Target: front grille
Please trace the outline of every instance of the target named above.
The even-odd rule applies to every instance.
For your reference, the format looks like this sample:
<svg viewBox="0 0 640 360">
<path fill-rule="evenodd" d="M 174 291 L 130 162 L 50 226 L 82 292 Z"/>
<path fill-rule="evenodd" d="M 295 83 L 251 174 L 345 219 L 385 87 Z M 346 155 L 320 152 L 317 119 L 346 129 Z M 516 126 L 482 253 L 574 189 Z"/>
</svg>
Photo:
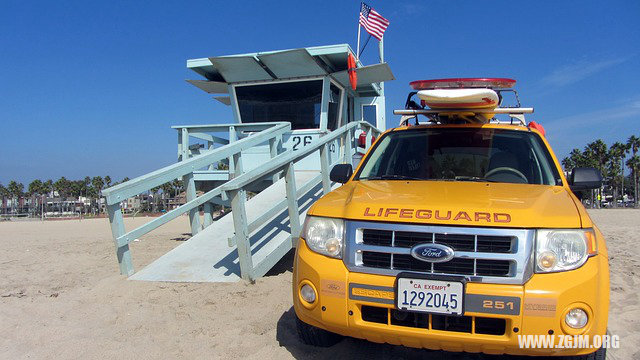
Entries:
<svg viewBox="0 0 640 360">
<path fill-rule="evenodd" d="M 403 248 L 410 248 L 418 244 L 433 242 L 449 246 L 456 251 L 482 252 L 493 253 L 510 253 L 514 247 L 515 238 L 511 236 L 486 236 L 478 235 L 476 245 L 476 236 L 464 234 L 433 233 L 415 232 L 367 229 L 362 229 L 362 243 L 367 245 L 396 247 Z"/>
<path fill-rule="evenodd" d="M 512 237 L 504 236 L 478 236 L 477 243 L 477 252 L 502 253 L 510 253 L 514 247 L 514 240 Z"/>
<path fill-rule="evenodd" d="M 370 229 L 363 229 L 363 239 L 366 239 L 366 243 L 369 245 L 382 246 L 392 246 L 392 236 L 393 232 L 391 231 L 380 230 Z"/>
<path fill-rule="evenodd" d="M 361 315 L 363 321 L 396 326 L 408 327 L 444 331 L 481 334 L 501 336 L 505 334 L 506 330 L 506 319 L 465 316 L 454 316 L 419 313 L 366 305 L 361 305 Z"/>
<path fill-rule="evenodd" d="M 407 271 L 442 273 L 462 275 L 493 276 L 508 276 L 510 269 L 510 261 L 500 260 L 482 260 L 455 258 L 448 262 L 431 264 L 417 259 L 410 255 L 405 255 L 393 254 L 393 264 L 391 264 L 392 258 L 392 254 L 363 251 L 362 256 L 363 265 L 367 267 L 384 268 Z M 475 271 L 474 268 L 474 262 L 477 262 Z"/>
<path fill-rule="evenodd" d="M 533 272 L 531 260 L 535 230 L 438 226 L 371 222 L 347 221 L 347 240 L 345 244 L 345 263 L 351 271 L 395 276 L 402 271 L 436 274 L 465 276 L 467 281 L 512 284 L 523 284 Z M 446 262 L 432 263 L 416 259 L 411 254 L 411 250 L 414 246 L 426 243 L 434 243 L 448 246 L 454 250 L 454 258 Z"/>
<path fill-rule="evenodd" d="M 430 242 L 434 234 L 428 233 L 406 232 L 400 231 L 395 232 L 394 246 L 399 247 L 410 248 L 417 244 L 426 242 Z M 366 241 L 364 237 L 363 236 L 363 240 Z"/>
<path fill-rule="evenodd" d="M 376 268 L 391 268 L 391 254 L 372 252 L 363 252 L 362 256 L 363 258 L 363 262 L 366 266 Z"/>
</svg>

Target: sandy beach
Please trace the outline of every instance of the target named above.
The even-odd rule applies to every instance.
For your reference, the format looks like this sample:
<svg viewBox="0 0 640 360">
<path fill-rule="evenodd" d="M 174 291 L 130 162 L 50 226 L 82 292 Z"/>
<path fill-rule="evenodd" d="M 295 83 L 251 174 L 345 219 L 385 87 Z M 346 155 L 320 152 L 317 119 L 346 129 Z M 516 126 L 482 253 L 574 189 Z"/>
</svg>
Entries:
<svg viewBox="0 0 640 360">
<path fill-rule="evenodd" d="M 110 230 L 107 219 L 84 220 L 0 222 L 0 358 L 5 359 L 88 359 L 107 358 L 130 359 L 213 358 L 236 359 L 389 359 L 393 358 L 480 359 L 481 355 L 433 352 L 348 339 L 329 349 L 319 349 L 303 345 L 297 339 L 290 293 L 291 279 L 291 256 L 282 260 L 270 274 L 251 285 L 243 282 L 227 284 L 215 283 L 166 283 L 129 281 L 118 273 Z M 611 307 L 609 321 L 610 333 L 620 335 L 620 349 L 609 350 L 609 359 L 640 359 L 640 301 L 637 290 L 640 285 L 640 210 L 591 210 L 592 216 L 607 238 L 611 267 Z M 189 237 L 187 220 L 181 217 L 131 244 L 135 268 L 140 269 Z M 148 218 L 125 219 L 128 229 L 146 222 Z"/>
</svg>

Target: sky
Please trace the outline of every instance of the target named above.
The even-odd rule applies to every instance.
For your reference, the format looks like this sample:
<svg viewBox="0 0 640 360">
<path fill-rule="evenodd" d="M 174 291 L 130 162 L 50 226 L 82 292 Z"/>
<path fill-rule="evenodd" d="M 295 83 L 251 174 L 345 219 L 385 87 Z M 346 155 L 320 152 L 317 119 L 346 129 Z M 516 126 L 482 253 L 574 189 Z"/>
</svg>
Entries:
<svg viewBox="0 0 640 360">
<path fill-rule="evenodd" d="M 171 125 L 219 123 L 232 123 L 231 109 L 183 80 L 201 78 L 186 68 L 186 59 L 243 53 L 344 43 L 356 48 L 359 1 L 172 1 L 78 1 L 50 2 L 4 0 L 0 7 L 0 184 L 16 179 L 26 185 L 34 179 L 79 178 L 108 175 L 115 181 L 144 174 L 177 161 L 177 136 Z M 541 123 L 559 160 L 571 150 L 599 138 L 610 144 L 640 133 L 640 1 L 622 1 L 388 1 L 372 0 L 367 3 L 392 22 L 385 34 L 385 58 L 397 79 L 386 84 L 387 127 L 395 127 L 399 119 L 391 111 L 403 107 L 411 80 L 452 77 L 508 77 L 516 79 L 522 105 L 535 107 L 535 113 L 526 118 Z M 377 44 L 373 38 L 362 56 L 365 64 L 377 62 Z"/>
</svg>

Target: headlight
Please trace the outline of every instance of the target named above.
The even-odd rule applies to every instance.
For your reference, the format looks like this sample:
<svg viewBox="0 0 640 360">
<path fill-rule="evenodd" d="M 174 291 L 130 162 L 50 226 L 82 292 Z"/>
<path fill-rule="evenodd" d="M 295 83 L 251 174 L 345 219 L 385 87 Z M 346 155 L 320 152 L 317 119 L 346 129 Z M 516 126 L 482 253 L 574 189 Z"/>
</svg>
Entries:
<svg viewBox="0 0 640 360">
<path fill-rule="evenodd" d="M 338 258 L 342 258 L 342 253 L 344 233 L 344 221 L 340 219 L 307 216 L 305 222 L 301 236 L 306 242 L 310 249 L 315 252 L 331 257 Z"/>
<path fill-rule="evenodd" d="M 536 272 L 540 273 L 572 270 L 580 267 L 585 263 L 588 257 L 597 254 L 595 234 L 592 229 L 578 229 L 572 230 L 562 229 L 545 229 L 537 231 L 536 246 Z"/>
</svg>

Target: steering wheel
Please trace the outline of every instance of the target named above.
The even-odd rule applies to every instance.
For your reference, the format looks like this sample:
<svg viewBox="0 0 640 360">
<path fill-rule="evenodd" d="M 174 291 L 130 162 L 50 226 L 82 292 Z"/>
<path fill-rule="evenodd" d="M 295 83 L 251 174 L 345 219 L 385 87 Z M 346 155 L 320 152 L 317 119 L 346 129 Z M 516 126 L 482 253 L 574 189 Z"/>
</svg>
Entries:
<svg viewBox="0 0 640 360">
<path fill-rule="evenodd" d="M 499 167 L 491 170 L 485 174 L 485 178 L 489 178 L 490 176 L 494 175 L 499 172 L 507 172 L 512 173 L 523 179 L 525 183 L 528 183 L 528 179 L 523 173 L 516 169 L 509 167 Z"/>
</svg>

